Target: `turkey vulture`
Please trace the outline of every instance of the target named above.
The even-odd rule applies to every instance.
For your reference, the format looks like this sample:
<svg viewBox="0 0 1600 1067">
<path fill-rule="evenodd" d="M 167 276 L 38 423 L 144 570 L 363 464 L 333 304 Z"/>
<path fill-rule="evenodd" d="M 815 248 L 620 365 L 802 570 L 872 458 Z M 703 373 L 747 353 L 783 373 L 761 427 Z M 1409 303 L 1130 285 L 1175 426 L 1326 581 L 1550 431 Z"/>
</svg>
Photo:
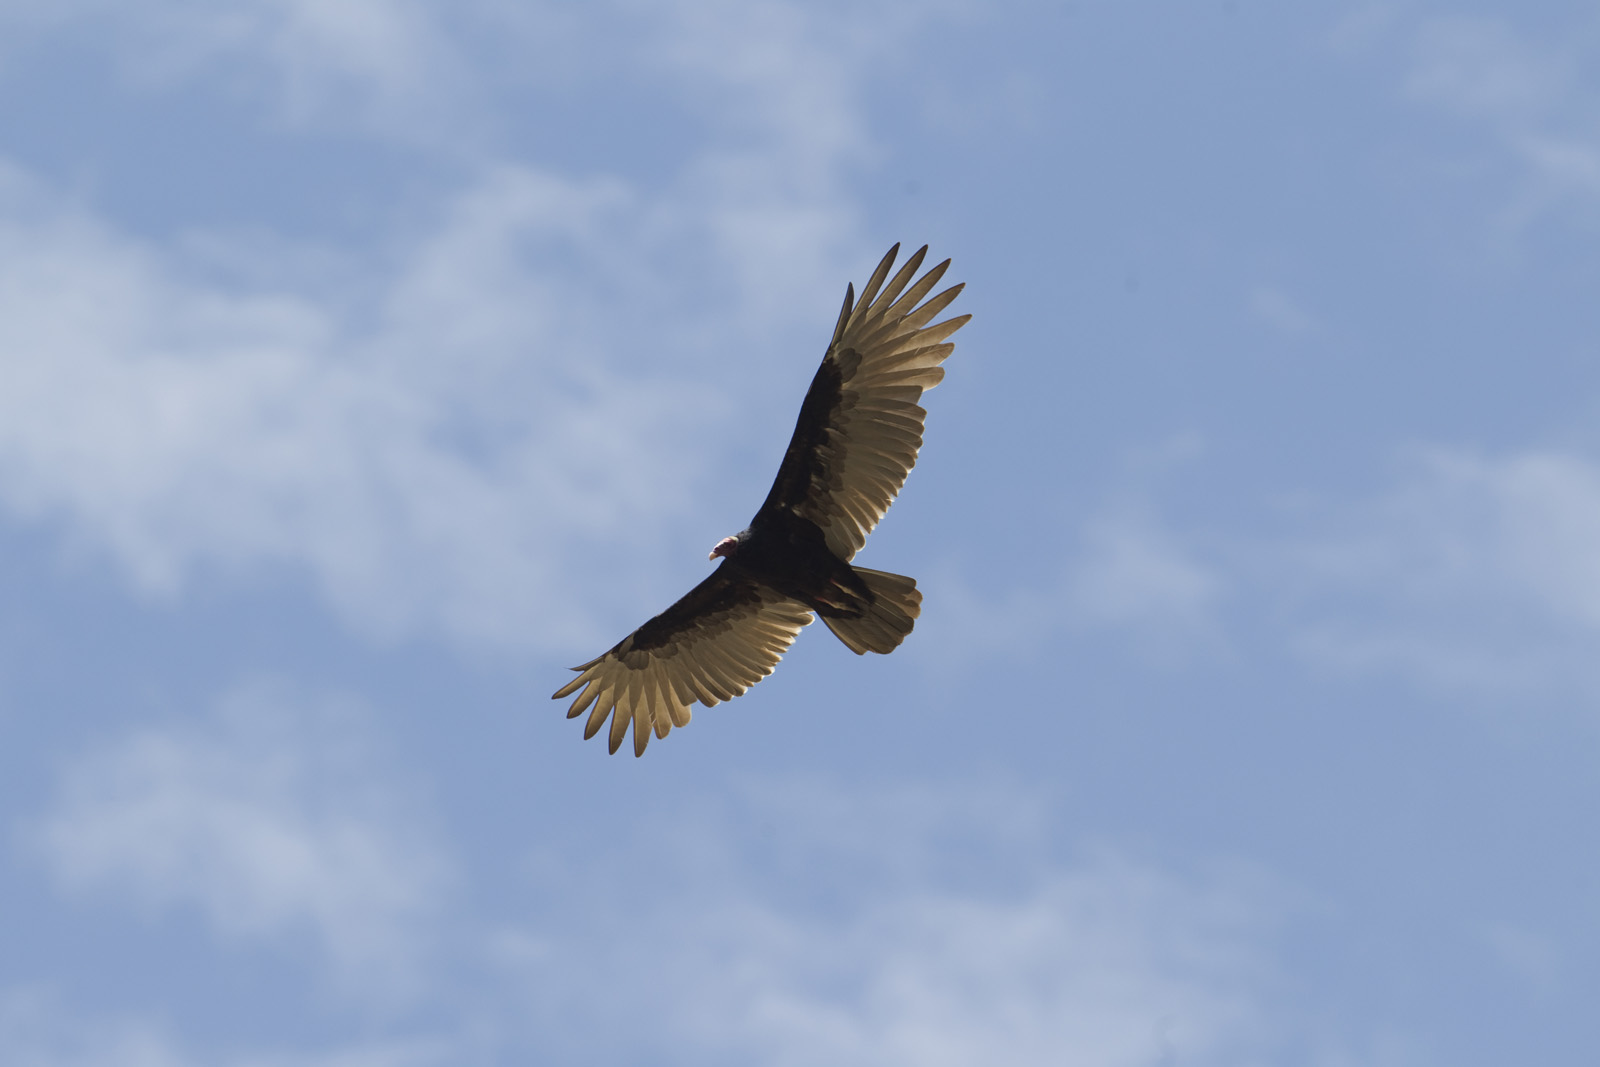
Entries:
<svg viewBox="0 0 1600 1067">
<path fill-rule="evenodd" d="M 852 652 L 890 653 L 912 631 L 922 598 L 911 578 L 849 564 L 891 504 L 917 458 L 926 413 L 917 400 L 944 377 L 940 365 L 955 347 L 945 340 L 971 318 L 966 314 L 928 325 L 962 291 L 959 283 L 922 302 L 950 266 L 948 258 L 906 288 L 927 255 L 924 245 L 885 283 L 900 246 L 891 247 L 857 299 L 849 285 L 832 339 L 800 409 L 797 425 L 768 496 L 746 529 L 717 543 L 709 555 L 723 561 L 704 581 L 600 657 L 573 669 L 580 675 L 552 695 L 557 700 L 578 693 L 567 715 L 571 719 L 591 708 L 583 736 L 591 739 L 611 716 L 608 747 L 614 755 L 632 723 L 635 756 L 642 755 L 653 731 L 658 738 L 689 722 L 692 702 L 711 706 L 739 695 L 770 673 L 814 611 Z"/>
</svg>

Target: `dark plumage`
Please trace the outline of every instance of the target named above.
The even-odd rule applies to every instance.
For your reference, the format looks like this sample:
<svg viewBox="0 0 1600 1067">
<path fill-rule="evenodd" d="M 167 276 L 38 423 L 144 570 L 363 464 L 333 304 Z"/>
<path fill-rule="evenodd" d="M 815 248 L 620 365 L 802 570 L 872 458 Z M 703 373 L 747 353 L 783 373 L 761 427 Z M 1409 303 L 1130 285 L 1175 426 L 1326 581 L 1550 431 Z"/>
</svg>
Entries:
<svg viewBox="0 0 1600 1067">
<path fill-rule="evenodd" d="M 889 653 L 911 632 L 922 601 L 913 579 L 849 564 L 902 486 L 920 448 L 925 412 L 917 400 L 944 377 L 940 364 L 954 349 L 946 339 L 971 318 L 965 314 L 928 325 L 963 289 L 958 283 L 923 302 L 950 265 L 946 259 L 908 286 L 928 251 L 920 248 L 885 285 L 898 251 L 898 244 L 883 259 L 857 299 L 849 286 L 830 344 L 803 402 L 797 424 L 770 492 L 747 529 L 717 544 L 710 558 L 724 557 L 720 566 L 694 589 L 599 658 L 574 668 L 580 675 L 553 695 L 556 700 L 577 693 L 568 718 L 590 711 L 584 738 L 593 737 L 610 717 L 609 747 L 615 754 L 632 723 L 635 755 L 642 755 L 652 732 L 659 738 L 690 721 L 690 704 L 712 705 L 739 695 L 769 673 L 814 611 L 851 651 Z"/>
</svg>

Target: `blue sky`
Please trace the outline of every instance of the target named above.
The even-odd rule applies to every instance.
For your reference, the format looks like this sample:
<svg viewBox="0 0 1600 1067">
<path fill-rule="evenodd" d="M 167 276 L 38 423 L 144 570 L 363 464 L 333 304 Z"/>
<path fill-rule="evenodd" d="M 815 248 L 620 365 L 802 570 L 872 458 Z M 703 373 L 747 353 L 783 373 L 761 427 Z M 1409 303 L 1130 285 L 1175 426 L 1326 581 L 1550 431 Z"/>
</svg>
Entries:
<svg viewBox="0 0 1600 1067">
<path fill-rule="evenodd" d="M 1600 654 L 1600 18 L 1583 3 L 1263 2 L 537 4 L 495 0 L 18 1 L 0 5 L 0 1061 L 32 1067 L 425 1067 L 466 1064 L 1307 1064 L 1313 1067 L 1575 1063 L 1591 1055 L 1600 963 Z M 896 240 L 952 258 L 970 323 L 933 394 L 922 461 L 859 562 L 917 576 L 926 597 L 918 629 L 894 656 L 858 658 L 813 626 L 769 680 L 634 758 L 610 757 L 547 697 L 567 676 L 704 576 L 709 546 L 745 525 L 766 491 L 842 296 Z"/>
</svg>

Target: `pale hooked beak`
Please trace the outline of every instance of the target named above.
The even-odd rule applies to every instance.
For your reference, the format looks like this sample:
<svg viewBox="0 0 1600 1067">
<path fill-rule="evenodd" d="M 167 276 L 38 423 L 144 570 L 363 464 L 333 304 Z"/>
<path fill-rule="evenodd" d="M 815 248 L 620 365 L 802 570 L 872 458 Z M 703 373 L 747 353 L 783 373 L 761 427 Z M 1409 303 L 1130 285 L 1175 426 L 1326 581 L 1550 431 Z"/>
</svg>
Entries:
<svg viewBox="0 0 1600 1067">
<path fill-rule="evenodd" d="M 720 557 L 730 556 L 738 543 L 737 538 L 729 536 L 723 539 L 715 545 L 708 556 L 708 560 L 714 560 Z"/>
</svg>

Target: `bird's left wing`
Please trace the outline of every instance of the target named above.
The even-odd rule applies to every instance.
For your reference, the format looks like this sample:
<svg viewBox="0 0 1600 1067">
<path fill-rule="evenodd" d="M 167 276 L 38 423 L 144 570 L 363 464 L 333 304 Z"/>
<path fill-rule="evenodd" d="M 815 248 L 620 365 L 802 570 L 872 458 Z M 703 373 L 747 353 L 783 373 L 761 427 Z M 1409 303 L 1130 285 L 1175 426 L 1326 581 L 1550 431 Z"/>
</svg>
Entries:
<svg viewBox="0 0 1600 1067">
<path fill-rule="evenodd" d="M 945 259 L 912 284 L 928 248 L 918 250 L 891 279 L 888 274 L 899 251 L 896 244 L 882 260 L 857 300 L 849 287 L 830 346 L 810 386 L 778 474 L 758 516 L 780 507 L 817 523 L 830 549 L 844 560 L 851 559 L 890 506 L 915 463 L 922 440 L 925 411 L 918 402 L 922 393 L 942 381 L 942 362 L 954 349 L 946 339 L 970 319 L 968 314 L 929 324 L 963 289 L 959 284 L 928 297 L 950 264 Z"/>
<path fill-rule="evenodd" d="M 609 749 L 614 755 L 632 723 L 635 755 L 642 755 L 653 731 L 658 738 L 690 721 L 689 705 L 696 702 L 711 706 L 739 695 L 770 673 L 802 627 L 813 621 L 805 605 L 780 594 L 726 561 L 694 589 L 599 658 L 574 668 L 580 675 L 552 695 L 557 700 L 578 693 L 567 715 L 571 719 L 590 709 L 583 736 L 592 738 L 615 711 L 609 734 Z"/>
</svg>

